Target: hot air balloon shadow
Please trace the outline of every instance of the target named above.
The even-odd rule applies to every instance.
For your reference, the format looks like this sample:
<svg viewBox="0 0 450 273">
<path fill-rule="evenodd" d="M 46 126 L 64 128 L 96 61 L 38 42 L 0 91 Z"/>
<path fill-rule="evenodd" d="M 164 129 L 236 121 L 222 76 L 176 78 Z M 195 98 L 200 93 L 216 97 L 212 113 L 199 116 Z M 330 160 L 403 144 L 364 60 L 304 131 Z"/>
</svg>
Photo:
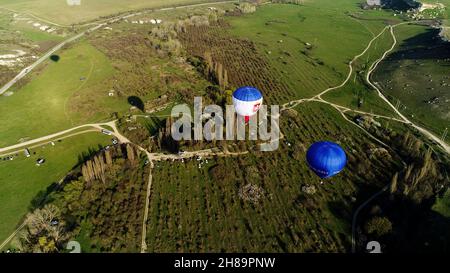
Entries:
<svg viewBox="0 0 450 273">
<path fill-rule="evenodd" d="M 132 96 L 128 97 L 128 103 L 133 106 L 137 108 L 143 112 L 144 112 L 144 107 L 145 107 L 143 102 L 139 97 L 135 96 Z"/>
<path fill-rule="evenodd" d="M 60 56 L 58 55 L 52 55 L 50 56 L 50 60 L 52 60 L 54 62 L 58 62 L 60 60 Z"/>
</svg>

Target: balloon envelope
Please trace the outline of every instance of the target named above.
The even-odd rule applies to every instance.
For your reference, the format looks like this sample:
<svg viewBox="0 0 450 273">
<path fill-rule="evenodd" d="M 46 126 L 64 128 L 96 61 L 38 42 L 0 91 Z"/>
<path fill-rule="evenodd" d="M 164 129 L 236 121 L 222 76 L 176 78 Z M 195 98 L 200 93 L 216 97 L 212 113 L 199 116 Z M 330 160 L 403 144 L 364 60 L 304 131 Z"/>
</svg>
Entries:
<svg viewBox="0 0 450 273">
<path fill-rule="evenodd" d="M 245 117 L 249 117 L 255 115 L 261 106 L 263 99 L 262 93 L 258 89 L 249 86 L 245 86 L 237 89 L 233 94 L 233 104 L 236 112 L 240 115 Z"/>
<path fill-rule="evenodd" d="M 332 142 L 324 141 L 314 143 L 308 150 L 306 157 L 309 167 L 321 178 L 327 178 L 333 176 L 337 174 L 344 169 L 347 162 L 347 158 L 345 153 L 343 149 L 337 144 Z"/>
</svg>

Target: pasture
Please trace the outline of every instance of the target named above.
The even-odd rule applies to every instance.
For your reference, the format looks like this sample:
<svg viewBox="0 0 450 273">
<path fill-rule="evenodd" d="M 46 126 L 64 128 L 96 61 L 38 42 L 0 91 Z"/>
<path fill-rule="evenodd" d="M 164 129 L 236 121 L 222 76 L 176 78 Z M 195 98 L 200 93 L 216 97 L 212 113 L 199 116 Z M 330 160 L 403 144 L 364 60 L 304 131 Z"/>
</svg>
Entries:
<svg viewBox="0 0 450 273">
<path fill-rule="evenodd" d="M 238 16 L 225 16 L 225 21 L 211 27 L 193 27 L 181 35 L 181 39 L 190 55 L 204 57 L 204 52 L 211 52 L 213 61 L 222 64 L 227 71 L 231 89 L 243 85 L 254 85 L 262 90 L 268 103 L 283 103 L 295 99 L 311 97 L 329 88 L 340 84 L 348 75 L 348 63 L 366 48 L 370 40 L 380 33 L 387 25 L 402 22 L 387 11 L 367 10 L 360 9 L 355 1 L 348 0 L 339 9 L 330 1 L 320 1 L 308 2 L 303 5 L 272 4 L 259 7 L 255 13 Z M 385 115 L 396 116 L 377 95 L 366 86 L 364 77 L 370 65 L 380 57 L 391 46 L 392 39 L 387 31 L 372 43 L 368 51 L 353 63 L 354 71 L 349 82 L 343 87 L 328 93 L 324 98 L 350 108 Z M 276 17 L 283 13 L 282 19 Z M 340 45 L 336 46 L 338 40 Z"/>
<path fill-rule="evenodd" d="M 55 146 L 48 144 L 36 148 L 30 149 L 31 156 L 27 159 L 22 150 L 17 152 L 17 156 L 13 161 L 0 159 L 0 220 L 0 241 L 2 242 L 14 231 L 29 209 L 39 201 L 39 196 L 44 196 L 49 186 L 59 181 L 88 154 L 111 143 L 110 138 L 97 132 L 93 132 L 64 139 L 60 142 L 54 140 Z M 46 162 L 40 166 L 36 166 L 36 160 L 39 158 L 45 158 Z"/>
<path fill-rule="evenodd" d="M 369 67 L 382 56 L 385 51 L 391 47 L 393 41 L 389 31 L 385 31 L 380 37 L 375 40 L 369 50 L 356 61 L 353 64 L 354 69 L 349 81 L 342 87 L 329 92 L 323 96 L 323 99 L 353 109 L 387 116 L 398 117 L 396 113 L 390 108 L 366 82 L 366 77 Z"/>
<path fill-rule="evenodd" d="M 22 83 L 11 88 L 13 95 L 0 97 L 1 115 L 0 125 L 6 129 L 0 140 L 0 146 L 4 147 L 25 140 L 47 135 L 82 124 L 113 119 L 112 113 L 126 113 L 130 111 L 141 112 L 145 109 L 130 110 L 130 97 L 138 97 L 147 111 L 159 106 L 158 97 L 164 95 L 165 103 L 176 101 L 187 100 L 195 94 L 203 91 L 209 83 L 190 66 L 182 62 L 174 62 L 170 58 L 158 56 L 153 49 L 146 44 L 146 35 L 150 26 L 146 28 L 122 22 L 112 25 L 114 30 L 99 30 L 88 37 L 68 46 L 57 53 L 52 60 L 48 60 Z"/>
<path fill-rule="evenodd" d="M 0 32 L 2 35 L 0 41 L 14 41 L 18 43 L 28 42 L 33 43 L 31 42 L 37 43 L 45 41 L 57 41 L 62 40 L 60 36 L 53 33 L 49 33 L 45 31 L 42 31 L 37 28 L 26 22 L 25 18 L 14 17 L 12 12 L 7 11 L 0 9 Z M 26 19 L 30 20 L 29 18 Z"/>
<path fill-rule="evenodd" d="M 385 20 L 388 15 L 386 11 L 362 11 L 354 0 L 339 1 L 339 6 L 333 1 L 325 0 L 309 1 L 300 6 L 295 5 L 277 4 L 262 6 L 255 13 L 237 17 L 232 17 L 228 20 L 232 27 L 230 32 L 235 36 L 253 41 L 262 55 L 267 59 L 274 73 L 295 92 L 297 98 L 309 97 L 338 84 L 347 76 L 348 68 L 348 62 L 356 55 L 363 51 L 370 39 L 385 26 Z M 355 13 L 363 19 L 357 19 Z"/>
<path fill-rule="evenodd" d="M 450 124 L 450 95 L 449 91 L 450 87 L 450 77 L 448 71 L 448 67 L 450 64 L 449 43 L 442 43 L 437 35 L 437 31 L 426 26 L 416 25 L 403 25 L 396 28 L 395 32 L 399 43 L 394 52 L 384 61 L 380 65 L 373 75 L 374 81 L 377 81 L 388 96 L 394 105 L 398 102 L 401 110 L 417 123 L 433 131 L 439 137 Z"/>
<path fill-rule="evenodd" d="M 47 61 L 40 71 L 32 75 L 28 83 L 21 89 L 13 88 L 14 95 L 0 98 L 0 116 L 1 114 L 0 126 L 4 129 L 0 141 L 0 146 L 4 147 L 24 139 L 30 139 L 43 136 L 73 127 L 78 124 L 77 114 L 70 110 L 70 97 L 75 95 L 82 90 L 90 87 L 113 73 L 113 69 L 104 55 L 87 43 L 81 42 L 60 54 L 57 61 Z M 93 91 L 101 92 L 102 90 L 97 89 Z M 97 111 L 102 114 L 101 109 Z"/>
<path fill-rule="evenodd" d="M 148 8 L 158 8 L 210 2 L 212 2 L 207 0 L 129 0 L 125 1 L 111 0 L 81 0 L 79 5 L 69 5 L 66 0 L 61 0 L 57 1 L 53 0 L 3 0 L 0 7 L 5 7 L 19 12 L 32 14 L 40 18 L 59 24 L 68 26 L 79 23 L 96 19 L 103 16 L 107 16 L 133 10 Z"/>
<path fill-rule="evenodd" d="M 62 39 L 62 33 L 56 34 L 56 30 L 49 33 L 33 26 L 29 18 L 23 18 L 11 12 L 0 9 L 0 85 L 4 84 L 13 78 L 21 69 L 35 61 L 36 56 L 40 55 Z M 12 54 L 17 56 L 15 57 L 5 57 Z"/>
<path fill-rule="evenodd" d="M 153 172 L 152 194 L 148 227 L 147 242 L 150 252 L 342 252 L 348 251 L 350 244 L 350 223 L 354 207 L 390 179 L 391 172 L 398 168 L 395 155 L 383 155 L 375 153 L 377 146 L 364 133 L 343 119 L 338 112 L 326 105 L 319 103 L 307 103 L 296 107 L 297 112 L 293 111 L 281 116 L 282 130 L 285 136 L 278 150 L 269 154 L 254 152 L 236 157 L 201 159 L 193 159 L 182 162 L 156 162 Z M 305 161 L 306 148 L 312 143 L 319 140 L 328 140 L 340 143 L 347 152 L 349 160 L 348 165 L 343 172 L 335 177 L 322 181 L 309 170 Z M 253 189 L 249 195 L 244 194 L 247 186 Z M 306 188 L 315 189 L 308 193 Z"/>
</svg>

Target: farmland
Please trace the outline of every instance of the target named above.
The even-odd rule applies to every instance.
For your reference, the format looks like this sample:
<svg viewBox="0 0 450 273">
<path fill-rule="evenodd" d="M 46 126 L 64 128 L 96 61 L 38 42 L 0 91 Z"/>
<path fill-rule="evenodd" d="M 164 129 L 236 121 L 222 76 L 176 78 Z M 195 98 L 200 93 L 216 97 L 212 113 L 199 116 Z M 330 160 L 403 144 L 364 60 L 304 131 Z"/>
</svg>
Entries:
<svg viewBox="0 0 450 273">
<path fill-rule="evenodd" d="M 372 47 L 355 62 L 355 69 L 352 74 L 348 83 L 342 87 L 326 94 L 323 98 L 328 101 L 354 109 L 362 111 L 395 117 L 397 116 L 378 96 L 375 92 L 368 87 L 365 77 L 370 65 L 376 61 L 392 44 L 392 38 L 388 31 L 385 31 L 380 37 L 376 39 Z"/>
<path fill-rule="evenodd" d="M 153 171 L 154 179 L 148 227 L 147 243 L 151 252 L 250 252 L 254 251 L 271 252 L 343 252 L 349 245 L 349 228 L 348 224 L 354 204 L 366 196 L 369 189 L 384 184 L 390 173 L 378 170 L 394 170 L 399 167 L 394 162 L 395 155 L 377 153 L 377 145 L 371 142 L 363 132 L 356 130 L 334 110 L 323 104 L 311 103 L 295 108 L 298 112 L 289 117 L 283 116 L 282 127 L 287 134 L 280 149 L 269 156 L 257 152 L 237 158 L 225 158 L 190 160 L 183 162 L 157 162 Z M 334 178 L 323 182 L 307 169 L 304 160 L 306 149 L 312 142 L 319 139 L 324 139 L 341 143 L 349 153 L 349 167 L 345 172 Z M 254 185 L 263 192 L 257 199 L 248 200 L 242 197 L 242 189 L 249 184 Z M 311 187 L 318 191 L 312 194 L 305 193 L 305 187 Z M 318 122 L 321 126 L 315 126 Z"/>
<path fill-rule="evenodd" d="M 6 41 L 18 43 L 25 42 L 35 42 L 52 41 L 56 41 L 61 40 L 62 33 L 60 32 L 49 33 L 49 32 L 40 30 L 39 28 L 35 27 L 30 23 L 30 18 L 24 17 L 20 17 L 12 12 L 5 10 L 0 9 L 0 28 L 2 32 L 2 37 L 1 39 L 2 43 Z M 29 21 L 25 21 L 28 19 Z"/>
<path fill-rule="evenodd" d="M 362 51 L 372 37 L 373 33 L 378 33 L 384 27 L 383 16 L 377 15 L 380 20 L 358 20 L 349 15 L 360 11 L 354 1 L 339 1 L 339 9 L 328 1 L 309 1 L 301 6 L 279 5 L 273 5 L 262 7 L 253 14 L 230 19 L 230 23 L 233 28 L 231 33 L 240 37 L 246 37 L 256 43 L 260 52 L 267 58 L 274 71 L 279 71 L 281 81 L 287 84 L 291 90 L 295 90 L 297 98 L 308 97 L 340 82 L 346 77 L 347 63 L 356 55 Z M 364 16 L 373 17 L 372 12 L 368 11 Z M 278 14 L 283 14 L 282 18 L 277 18 Z M 334 46 L 338 40 L 340 47 Z M 384 17 L 389 17 L 386 13 Z"/>
<path fill-rule="evenodd" d="M 343 10 L 324 8 L 321 1 L 314 1 L 301 6 L 276 4 L 259 7 L 254 14 L 227 17 L 216 25 L 209 27 L 192 27 L 180 36 L 190 54 L 204 58 L 205 53 L 211 53 L 213 62 L 223 65 L 228 74 L 229 89 L 248 84 L 257 86 L 265 93 L 267 101 L 281 103 L 295 99 L 310 97 L 341 82 L 347 76 L 348 62 L 365 48 L 368 42 L 385 27 L 387 21 L 402 22 L 386 12 L 361 11 L 353 6 L 354 2 L 348 0 Z M 391 36 L 386 32 L 375 41 L 374 45 L 357 61 L 358 69 L 352 76 L 352 80 L 343 88 L 327 94 L 327 99 L 352 108 L 385 115 L 392 113 L 374 93 L 368 92 L 363 77 L 355 74 L 360 74 L 390 46 Z M 336 33 L 344 36 L 343 43 L 348 42 L 347 46 L 335 47 L 332 41 L 337 39 Z M 363 106 L 358 106 L 358 96 L 366 98 Z M 329 15 L 317 17 L 312 15 L 319 12 Z M 276 20 L 276 14 L 284 14 L 283 19 Z M 330 24 L 337 29 L 329 28 Z"/>
<path fill-rule="evenodd" d="M 370 65 L 378 59 L 392 44 L 392 38 L 385 26 L 403 22 L 387 12 L 362 11 L 353 9 L 350 4 L 347 12 L 331 10 L 340 16 L 320 17 L 314 20 L 298 20 L 298 16 L 311 13 L 320 8 L 310 3 L 301 6 L 287 5 L 269 5 L 258 8 L 254 14 L 239 16 L 227 16 L 224 20 L 210 26 L 188 27 L 186 32 L 179 34 L 189 54 L 203 58 L 210 53 L 213 65 L 223 65 L 228 77 L 228 88 L 232 89 L 243 85 L 254 85 L 262 90 L 268 103 L 282 103 L 296 99 L 313 96 L 332 86 L 336 86 L 347 77 L 348 63 L 355 55 L 361 53 L 370 40 L 380 33 L 366 52 L 353 61 L 353 72 L 347 84 L 326 94 L 323 99 L 357 110 L 393 117 L 398 117 L 367 85 L 365 76 Z M 321 50 L 311 44 L 305 35 L 314 35 L 316 39 L 323 39 L 320 47 L 332 46 L 332 42 L 327 41 L 329 34 L 322 24 L 331 24 L 331 22 L 322 22 L 336 17 L 344 24 L 356 24 L 350 33 L 339 31 L 340 35 L 346 35 L 353 42 L 353 46 L 339 47 L 339 50 L 348 50 L 334 54 L 325 54 L 332 49 Z M 271 21 L 274 15 L 282 12 L 285 16 L 282 23 L 275 23 Z M 294 31 L 291 24 L 308 31 Z M 339 77 L 333 77 L 334 71 L 339 71 Z M 324 77 L 317 77 L 323 72 Z M 309 33 L 310 28 L 316 31 Z M 326 8 L 324 12 L 332 12 Z M 358 38 L 359 43 L 353 41 Z M 361 49 L 355 45 L 362 45 Z M 291 33 L 294 37 L 289 39 Z"/>
<path fill-rule="evenodd" d="M 117 145 L 105 151 L 95 154 L 95 159 L 86 162 L 74 170 L 67 184 L 52 192 L 47 201 L 52 204 L 57 206 L 67 215 L 71 217 L 70 237 L 80 242 L 82 246 L 83 252 L 137 252 L 139 247 L 143 208 L 145 201 L 145 187 L 147 183 L 148 170 L 139 154 L 132 150 L 131 146 Z M 85 168 L 87 164 L 101 159 L 105 165 L 102 182 L 89 178 Z"/>
<path fill-rule="evenodd" d="M 22 17 L 17 14 L 6 10 L 0 9 L 0 85 L 4 84 L 11 79 L 22 69 L 26 66 L 35 61 L 37 57 L 61 40 L 66 33 L 57 31 L 46 25 L 50 32 L 41 30 L 38 26 L 42 27 L 41 24 L 26 17 Z"/>
<path fill-rule="evenodd" d="M 72 127 L 79 122 L 76 113 L 70 110 L 69 98 L 100 81 L 113 73 L 113 70 L 105 56 L 88 44 L 83 42 L 60 54 L 57 62 L 49 60 L 36 77 L 22 88 L 11 90 L 15 93 L 9 97 L 1 96 L 0 101 L 0 113 L 1 117 L 0 126 L 5 129 L 0 142 L 1 147 L 16 143 L 20 140 L 39 137 Z M 101 107 L 98 112 L 102 113 Z"/>
<path fill-rule="evenodd" d="M 200 3 L 211 2 L 206 0 L 152 0 L 148 1 L 144 0 L 130 0 L 126 1 L 108 0 L 81 0 L 79 5 L 68 5 L 66 1 L 42 0 L 38 1 L 28 0 L 4 0 L 0 6 L 1 7 L 5 7 L 19 12 L 30 13 L 44 19 L 63 25 L 69 25 L 96 19 L 102 16 L 110 16 L 111 14 L 115 14 L 132 10 L 147 8 L 156 8 L 176 6 Z"/>
<path fill-rule="evenodd" d="M 410 223 L 401 219 L 396 202 L 418 202 L 417 208 L 429 214 L 429 204 L 435 204 L 434 210 L 444 215 L 447 210 L 448 164 L 446 155 L 434 150 L 434 144 L 401 120 L 392 121 L 399 116 L 369 86 L 366 76 L 371 67 L 395 41 L 388 26 L 394 25 L 400 43 L 372 76 L 391 98 L 397 98 L 394 93 L 404 82 L 395 83 L 390 77 L 405 66 L 401 73 L 407 74 L 414 63 L 406 57 L 397 69 L 398 57 L 424 51 L 428 44 L 410 44 L 430 31 L 426 26 L 405 23 L 405 18 L 384 10 L 361 10 L 357 0 L 317 0 L 298 5 L 275 4 L 261 5 L 252 13 L 242 13 L 232 4 L 221 4 L 219 10 L 206 7 L 148 13 L 111 23 L 66 46 L 13 89 L 11 95 L 0 97 L 0 125 L 3 129 L 0 148 L 90 122 L 114 120 L 127 143 L 96 153 L 111 139 L 95 132 L 65 139 L 54 146 L 33 147 L 30 159 L 19 155 L 13 161 L 0 161 L 0 204 L 7 208 L 1 212 L 0 239 L 9 235 L 21 221 L 28 207 L 45 209 L 43 201 L 62 210 L 61 222 L 68 236 L 59 243 L 58 251 L 64 249 L 66 238 L 75 238 L 86 252 L 228 252 L 346 252 L 351 249 L 354 220 L 359 235 L 357 247 L 361 248 L 368 238 L 364 227 L 371 221 L 372 211 L 364 210 L 358 222 L 354 213 L 371 196 L 390 183 L 392 198 L 383 197 L 390 213 L 374 213 L 388 217 L 394 224 L 394 236 Z M 269 153 L 257 151 L 255 141 L 173 141 L 170 132 L 171 118 L 167 118 L 172 106 L 181 103 L 191 105 L 194 96 L 202 95 L 206 103 L 229 104 L 232 90 L 242 85 L 254 85 L 263 91 L 265 104 L 281 104 L 300 99 L 282 112 L 280 149 Z M 309 168 L 305 160 L 307 147 L 319 140 L 333 141 L 343 146 L 349 163 L 341 174 L 321 181 Z M 99 11 L 107 0 L 97 0 L 84 7 L 83 3 L 59 18 L 50 10 L 35 10 L 39 15 L 68 24 L 74 20 L 70 12 L 77 10 L 83 14 L 78 20 L 85 21 L 110 13 L 143 7 L 144 2 L 133 0 Z M 417 74 L 398 76 L 403 82 L 433 67 L 433 91 L 440 96 L 445 93 L 442 87 L 447 60 L 420 65 Z M 443 121 L 415 113 L 417 120 L 430 127 L 443 125 Z M 408 101 L 405 95 L 401 102 L 409 108 L 422 110 L 416 98 Z M 5 4 L 20 9 L 33 6 L 26 0 Z M 200 151 L 210 148 L 221 155 L 199 158 Z M 198 156 L 183 160 L 175 154 L 181 149 Z M 37 157 L 46 157 L 47 163 L 39 168 L 34 164 Z M 48 186 L 64 177 L 66 182 L 55 190 Z M 434 116 L 449 110 L 439 103 Z M 150 18 L 161 18 L 165 23 L 149 23 Z M 145 203 L 150 192 L 148 222 Z M 417 89 L 422 90 L 426 81 L 418 81 Z M 153 176 L 153 184 L 147 184 L 150 171 Z M 150 5 L 164 4 L 154 0 Z M 361 111 L 358 117 L 351 109 Z M 26 251 L 35 250 L 32 243 Z M 24 196 L 18 203 L 15 196 Z M 430 41 L 428 36 L 418 41 Z M 418 62 L 429 62 L 426 57 Z M 325 91 L 324 96 L 313 97 Z M 390 71 L 379 75 L 380 70 Z"/>
<path fill-rule="evenodd" d="M 74 167 L 79 164 L 83 157 L 93 150 L 98 150 L 100 146 L 104 146 L 110 143 L 110 139 L 98 133 L 89 133 L 62 140 L 61 142 L 55 141 L 55 146 L 48 144 L 30 150 L 32 156 L 27 158 L 23 155 L 23 151 L 17 152 L 18 156 L 12 161 L 0 160 L 0 205 L 2 208 L 0 211 L 0 241 L 2 241 L 14 231 L 22 219 L 31 207 L 38 205 L 35 201 L 38 196 L 44 196 L 48 187 L 59 181 Z M 35 166 L 37 158 L 45 158 L 46 162 L 41 166 Z"/>
<path fill-rule="evenodd" d="M 158 103 L 165 103 L 182 100 L 187 100 L 197 92 L 202 92 L 208 84 L 193 68 L 182 62 L 171 62 L 170 58 L 157 55 L 147 42 L 145 35 L 149 30 L 123 23 L 114 26 L 114 31 L 102 30 L 77 43 L 70 46 L 57 55 L 56 61 L 48 60 L 40 70 L 25 79 L 26 84 L 20 85 L 12 89 L 13 95 L 0 98 L 1 109 L 0 114 L 5 118 L 0 121 L 1 126 L 8 129 L 0 141 L 1 146 L 15 143 L 20 140 L 38 137 L 52 133 L 78 125 L 96 121 L 111 119 L 113 113 L 128 113 L 131 106 L 130 98 L 135 97 L 143 103 L 142 109 L 135 109 L 135 112 L 149 111 L 156 107 L 161 107 Z M 129 29 L 134 27 L 137 32 L 128 34 Z M 30 120 L 25 124 L 20 120 Z M 164 95 L 164 100 L 157 100 Z M 130 39 L 135 42 L 130 44 Z M 45 120 L 44 127 L 41 123 Z M 136 64 L 130 67 L 130 63 Z"/>
<path fill-rule="evenodd" d="M 441 42 L 437 35 L 437 31 L 425 26 L 415 25 L 417 26 L 404 25 L 406 26 L 399 26 L 396 30 L 399 41 L 399 45 L 394 53 L 389 56 L 380 66 L 376 71 L 373 78 L 380 84 L 384 91 L 391 99 L 393 103 L 398 103 L 404 113 L 420 124 L 434 131 L 437 135 L 441 135 L 450 123 L 450 108 L 449 104 L 450 100 L 450 93 L 448 92 L 450 84 L 450 79 L 448 73 L 448 68 L 450 61 L 449 49 L 450 44 Z"/>
</svg>

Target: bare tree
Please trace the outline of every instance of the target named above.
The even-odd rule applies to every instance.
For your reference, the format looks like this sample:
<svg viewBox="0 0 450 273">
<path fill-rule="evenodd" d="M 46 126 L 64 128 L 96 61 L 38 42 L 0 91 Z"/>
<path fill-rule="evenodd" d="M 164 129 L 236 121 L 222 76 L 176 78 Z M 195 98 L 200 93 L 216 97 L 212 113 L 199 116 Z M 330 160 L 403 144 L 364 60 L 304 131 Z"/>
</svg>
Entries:
<svg viewBox="0 0 450 273">
<path fill-rule="evenodd" d="M 59 208 L 54 205 L 50 204 L 41 209 L 37 209 L 33 212 L 27 215 L 25 223 L 27 224 L 22 232 L 21 232 L 19 241 L 21 250 L 25 252 L 56 252 L 62 248 L 63 244 L 67 238 L 67 234 L 65 232 L 65 224 L 62 220 Z"/>
</svg>

